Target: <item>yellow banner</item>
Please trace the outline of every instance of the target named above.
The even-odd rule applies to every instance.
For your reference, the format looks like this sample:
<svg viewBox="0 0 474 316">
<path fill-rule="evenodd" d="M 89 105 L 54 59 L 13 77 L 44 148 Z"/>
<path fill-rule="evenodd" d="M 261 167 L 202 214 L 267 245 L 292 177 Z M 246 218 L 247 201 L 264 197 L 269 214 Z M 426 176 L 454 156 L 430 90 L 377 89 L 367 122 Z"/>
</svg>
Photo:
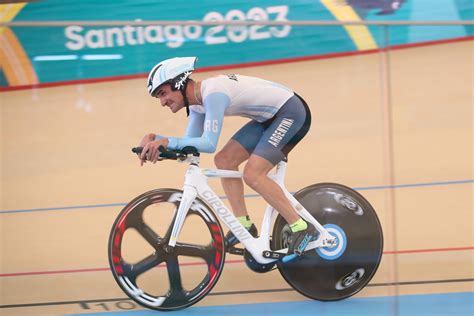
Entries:
<svg viewBox="0 0 474 316">
<path fill-rule="evenodd" d="M 14 33 L 7 27 L 0 27 L 0 67 L 4 74 L 10 86 L 21 85 L 29 85 L 38 83 L 37 75 L 24 49 Z M 0 5 L 0 22 L 11 22 L 16 16 L 26 5 L 26 3 L 17 3 L 15 4 L 8 4 Z"/>
<path fill-rule="evenodd" d="M 344 27 L 351 39 L 352 39 L 358 50 L 364 50 L 377 49 L 378 47 L 367 26 L 363 25 L 345 25 Z M 321 2 L 331 13 L 337 20 L 342 21 L 362 21 L 358 15 L 351 6 L 347 5 L 345 1 L 325 0 L 321 0 Z"/>
</svg>

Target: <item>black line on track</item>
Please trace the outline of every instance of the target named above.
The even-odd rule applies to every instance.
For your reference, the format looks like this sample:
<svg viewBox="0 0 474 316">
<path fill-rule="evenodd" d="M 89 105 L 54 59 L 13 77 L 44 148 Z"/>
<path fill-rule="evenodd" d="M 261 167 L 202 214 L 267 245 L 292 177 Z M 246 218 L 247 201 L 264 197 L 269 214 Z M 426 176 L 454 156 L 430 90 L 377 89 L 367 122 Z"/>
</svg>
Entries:
<svg viewBox="0 0 474 316">
<path fill-rule="evenodd" d="M 84 306 L 90 303 L 115 302 L 120 301 L 127 301 L 132 299 L 125 297 L 124 298 L 102 299 L 69 301 L 36 303 L 20 304 L 0 305 L 0 308 L 10 308 L 33 307 L 78 304 Z M 474 278 L 468 278 L 464 279 L 459 279 L 437 280 L 415 281 L 398 282 L 378 283 L 368 284 L 367 287 L 374 287 L 393 286 L 397 285 L 401 286 L 408 285 L 436 284 L 437 283 L 452 283 L 473 282 Z M 270 293 L 279 292 L 295 291 L 291 288 L 284 288 L 282 289 L 270 289 L 258 290 L 236 291 L 212 292 L 207 295 L 211 296 L 229 295 L 242 294 Z"/>
</svg>

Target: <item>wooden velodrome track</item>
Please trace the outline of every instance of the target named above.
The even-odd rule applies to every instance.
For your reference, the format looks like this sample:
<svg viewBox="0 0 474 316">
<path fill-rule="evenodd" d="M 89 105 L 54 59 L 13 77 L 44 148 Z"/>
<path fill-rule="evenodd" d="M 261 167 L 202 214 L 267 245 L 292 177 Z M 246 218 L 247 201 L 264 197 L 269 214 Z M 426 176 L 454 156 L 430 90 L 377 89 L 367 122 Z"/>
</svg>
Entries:
<svg viewBox="0 0 474 316">
<path fill-rule="evenodd" d="M 426 293 L 473 292 L 473 41 L 460 42 L 390 51 L 388 60 L 380 53 L 220 71 L 258 76 L 290 86 L 307 100 L 313 112 L 312 130 L 291 155 L 286 184 L 290 191 L 318 182 L 339 182 L 358 189 L 377 209 L 385 234 L 384 256 L 379 270 L 369 286 L 357 297 Z M 147 131 L 168 135 L 182 135 L 186 120 L 184 112 L 174 115 L 147 96 L 144 78 L 138 79 L 5 92 L 0 93 L 1 133 L 1 214 L 0 315 L 56 315 L 141 309 L 125 298 L 108 269 L 107 252 L 108 234 L 114 219 L 125 203 L 142 192 L 161 187 L 181 187 L 185 166 L 170 161 L 141 167 L 130 151 Z M 305 300 L 303 296 L 290 289 L 277 271 L 259 275 L 247 269 L 241 258 L 228 255 L 224 271 L 216 287 L 198 306 Z M 246 120 L 227 117 L 220 141 L 220 147 Z M 247 200 L 253 219 L 260 224 L 264 202 L 252 197 Z M 213 166 L 211 154 L 202 158 L 202 166 Z M 198 80 L 213 74 L 200 72 L 193 75 Z M 214 180 L 210 184 L 222 195 L 220 183 Z M 389 65 L 389 84 L 383 65 Z M 392 107 L 391 114 L 385 111 L 388 101 Z M 390 114 L 392 125 L 386 124 Z"/>
</svg>

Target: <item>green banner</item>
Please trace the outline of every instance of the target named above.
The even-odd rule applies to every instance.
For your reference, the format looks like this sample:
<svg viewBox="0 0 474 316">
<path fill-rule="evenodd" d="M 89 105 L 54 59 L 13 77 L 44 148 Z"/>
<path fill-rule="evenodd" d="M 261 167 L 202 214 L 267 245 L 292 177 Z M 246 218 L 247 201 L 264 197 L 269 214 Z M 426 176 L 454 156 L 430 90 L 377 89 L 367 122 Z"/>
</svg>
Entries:
<svg viewBox="0 0 474 316">
<path fill-rule="evenodd" d="M 72 24 L 65 27 L 5 27 L 0 29 L 3 44 L 0 50 L 1 65 L 0 86 L 11 86 L 138 74 L 145 73 L 160 60 L 176 56 L 199 56 L 198 67 L 226 65 L 375 49 L 388 45 L 397 45 L 470 36 L 474 34 L 472 26 L 402 26 L 390 27 L 388 33 L 380 26 L 264 26 L 260 25 L 242 26 L 159 25 L 81 26 Z M 364 0 L 278 1 L 274 0 L 252 1 L 155 1 L 147 0 L 125 1 L 58 0 L 15 4 L 0 5 L 0 11 L 3 22 L 16 21 L 107 21 L 111 20 L 132 21 L 163 20 L 224 21 L 242 20 L 257 21 L 337 20 L 342 21 L 370 20 L 375 21 L 404 20 L 472 20 L 474 6 L 470 0 L 437 0 L 435 6 L 431 0 Z"/>
</svg>

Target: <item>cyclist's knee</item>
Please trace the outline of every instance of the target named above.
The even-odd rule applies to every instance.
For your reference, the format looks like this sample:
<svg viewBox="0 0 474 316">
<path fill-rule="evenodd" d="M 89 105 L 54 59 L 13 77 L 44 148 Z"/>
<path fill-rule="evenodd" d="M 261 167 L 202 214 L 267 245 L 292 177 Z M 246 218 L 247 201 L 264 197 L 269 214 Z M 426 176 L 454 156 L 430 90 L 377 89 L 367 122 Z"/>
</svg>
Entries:
<svg viewBox="0 0 474 316">
<path fill-rule="evenodd" d="M 243 162 L 238 160 L 231 152 L 223 150 L 219 152 L 214 156 L 214 162 L 217 168 L 222 169 L 226 169 L 230 170 L 238 168 L 238 166 Z"/>
<path fill-rule="evenodd" d="M 268 172 L 274 167 L 272 163 L 265 159 L 257 155 L 252 155 L 248 161 L 244 169 L 243 174 L 243 178 L 245 183 L 250 187 L 254 189 L 254 190 L 258 188 L 262 180 L 268 179 Z"/>
<path fill-rule="evenodd" d="M 260 175 L 252 171 L 252 168 L 247 168 L 247 166 L 246 166 L 243 172 L 243 179 L 246 184 L 247 185 L 251 188 L 253 189 L 257 188 L 260 181 Z"/>
<path fill-rule="evenodd" d="M 262 178 L 267 176 L 267 173 L 260 168 L 261 167 L 249 161 L 246 165 L 243 172 L 243 179 L 246 184 L 253 189 L 254 189 L 258 188 Z"/>
<path fill-rule="evenodd" d="M 227 167 L 225 166 L 227 163 L 226 158 L 226 154 L 221 151 L 216 154 L 215 154 L 214 158 L 214 162 L 216 167 L 221 169 L 225 169 Z"/>
</svg>

